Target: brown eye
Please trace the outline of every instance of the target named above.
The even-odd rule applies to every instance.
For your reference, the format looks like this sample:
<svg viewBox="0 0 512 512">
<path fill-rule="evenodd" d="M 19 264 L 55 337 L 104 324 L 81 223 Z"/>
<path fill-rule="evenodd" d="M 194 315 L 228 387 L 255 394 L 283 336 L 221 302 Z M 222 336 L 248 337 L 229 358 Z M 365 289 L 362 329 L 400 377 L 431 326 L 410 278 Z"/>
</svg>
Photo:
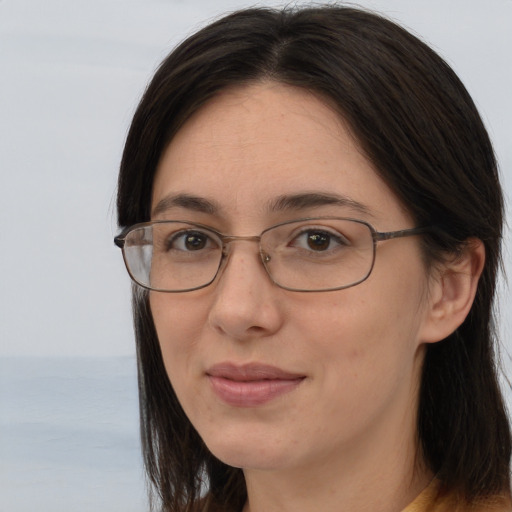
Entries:
<svg viewBox="0 0 512 512">
<path fill-rule="evenodd" d="M 311 232 L 307 234 L 307 244 L 309 248 L 315 251 L 323 251 L 329 248 L 331 241 L 331 236 L 324 232 Z"/>
<path fill-rule="evenodd" d="M 310 257 L 314 254 L 318 255 L 333 256 L 341 250 L 345 249 L 351 246 L 348 238 L 340 231 L 330 227 L 316 226 L 308 226 L 306 225 L 288 235 L 287 247 L 294 248 L 301 253 L 305 258 L 309 253 Z"/>
<path fill-rule="evenodd" d="M 187 234 L 184 240 L 184 245 L 186 249 L 191 251 L 203 249 L 206 245 L 207 241 L 207 237 L 204 235 L 195 233 L 197 234 Z"/>
<path fill-rule="evenodd" d="M 202 250 L 211 246 L 212 242 L 209 236 L 205 233 L 198 231 L 184 231 L 175 234 L 168 242 L 167 246 L 167 250 L 173 250 L 190 252 Z"/>
</svg>

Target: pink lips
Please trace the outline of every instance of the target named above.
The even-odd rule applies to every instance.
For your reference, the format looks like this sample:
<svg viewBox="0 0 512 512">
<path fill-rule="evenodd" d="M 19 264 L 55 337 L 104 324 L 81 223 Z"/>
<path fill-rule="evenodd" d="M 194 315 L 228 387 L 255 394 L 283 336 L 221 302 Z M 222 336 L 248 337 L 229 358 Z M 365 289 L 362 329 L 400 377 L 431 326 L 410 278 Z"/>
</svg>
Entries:
<svg viewBox="0 0 512 512">
<path fill-rule="evenodd" d="M 267 403 L 275 398 L 293 390 L 305 379 L 304 375 L 293 374 L 272 366 L 259 364 L 251 364 L 240 366 L 229 363 L 222 363 L 212 367 L 206 372 L 215 393 L 220 399 L 229 405 L 237 407 L 253 407 Z"/>
</svg>

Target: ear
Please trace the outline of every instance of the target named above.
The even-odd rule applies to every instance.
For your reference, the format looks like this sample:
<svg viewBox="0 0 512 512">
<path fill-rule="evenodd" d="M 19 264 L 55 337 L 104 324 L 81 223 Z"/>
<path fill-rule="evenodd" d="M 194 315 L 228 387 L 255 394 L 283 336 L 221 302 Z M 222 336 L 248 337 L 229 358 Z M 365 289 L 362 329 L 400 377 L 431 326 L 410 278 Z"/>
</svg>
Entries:
<svg viewBox="0 0 512 512">
<path fill-rule="evenodd" d="M 476 238 L 470 238 L 457 254 L 441 263 L 433 272 L 429 289 L 430 295 L 428 309 L 425 320 L 420 333 L 420 341 L 426 343 L 433 343 L 444 339 L 451 334 L 462 324 L 469 312 L 474 300 L 478 284 L 485 262 L 485 248 L 483 242 Z"/>
</svg>

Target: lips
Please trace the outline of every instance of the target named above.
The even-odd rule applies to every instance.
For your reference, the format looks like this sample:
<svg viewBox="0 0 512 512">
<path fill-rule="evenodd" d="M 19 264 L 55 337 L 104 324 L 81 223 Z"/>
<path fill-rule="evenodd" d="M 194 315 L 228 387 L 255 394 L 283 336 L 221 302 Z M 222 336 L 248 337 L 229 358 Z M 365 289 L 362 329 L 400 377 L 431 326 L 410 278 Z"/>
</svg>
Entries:
<svg viewBox="0 0 512 512">
<path fill-rule="evenodd" d="M 296 389 L 306 376 L 288 372 L 276 367 L 260 364 L 237 365 L 229 363 L 222 363 L 212 367 L 206 372 L 214 392 L 222 401 L 231 406 L 238 407 L 258 407 Z"/>
</svg>

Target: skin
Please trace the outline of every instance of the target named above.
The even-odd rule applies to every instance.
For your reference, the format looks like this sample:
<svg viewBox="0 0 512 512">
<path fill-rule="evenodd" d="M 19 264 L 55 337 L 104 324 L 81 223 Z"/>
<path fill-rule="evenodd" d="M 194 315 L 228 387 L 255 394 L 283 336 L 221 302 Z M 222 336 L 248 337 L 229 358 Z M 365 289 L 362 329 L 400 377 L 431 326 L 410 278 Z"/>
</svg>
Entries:
<svg viewBox="0 0 512 512">
<path fill-rule="evenodd" d="M 204 289 L 183 293 L 150 292 L 150 304 L 168 375 L 184 410 L 212 453 L 227 464 L 244 469 L 249 498 L 244 511 L 316 511 L 320 502 L 324 512 L 344 510 L 400 512 L 428 483 L 433 476 L 423 467 L 416 437 L 417 398 L 425 344 L 442 338 L 434 324 L 441 314 L 435 309 L 442 300 L 442 281 L 429 275 L 422 260 L 417 236 L 379 243 L 374 270 L 365 282 L 344 290 L 316 293 L 287 292 L 273 284 L 264 270 L 255 243 L 243 241 L 231 244 L 227 260 L 215 282 Z M 256 235 L 272 224 L 301 217 L 332 215 L 354 217 L 370 222 L 379 232 L 415 227 L 412 219 L 378 175 L 336 113 L 317 97 L 303 90 L 267 81 L 222 92 L 187 121 L 162 156 L 154 182 L 153 197 L 154 219 L 184 219 L 209 225 L 220 232 L 235 235 Z M 224 403 L 213 390 L 207 372 L 213 365 L 227 362 L 239 365 L 256 362 L 272 365 L 305 378 L 293 390 L 258 407 L 237 407 Z M 313 192 L 341 194 L 365 208 L 327 204 L 269 212 L 267 204 L 282 195 Z M 214 211 L 164 200 L 175 194 L 195 195 L 217 206 Z"/>
</svg>

